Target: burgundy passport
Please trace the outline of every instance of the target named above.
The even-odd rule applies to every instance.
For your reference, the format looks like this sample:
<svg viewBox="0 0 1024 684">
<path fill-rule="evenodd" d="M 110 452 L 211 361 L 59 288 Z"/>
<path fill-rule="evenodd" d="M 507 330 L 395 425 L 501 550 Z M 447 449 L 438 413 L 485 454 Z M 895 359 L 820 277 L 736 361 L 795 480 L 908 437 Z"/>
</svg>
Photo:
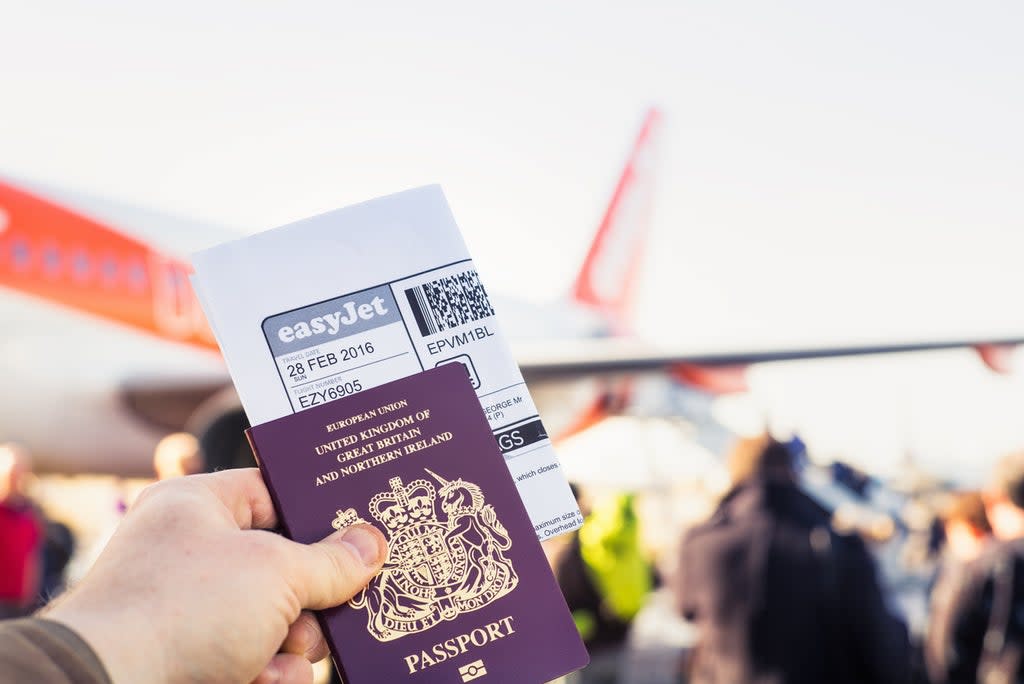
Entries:
<svg viewBox="0 0 1024 684">
<path fill-rule="evenodd" d="M 377 682 L 448 683 L 546 682 L 584 666 L 589 659 L 462 364 L 448 364 L 251 428 L 249 437 L 288 537 L 306 543 L 318 541 L 336 529 L 360 520 L 377 526 L 389 540 L 389 556 L 381 573 L 348 603 L 319 615 L 338 669 L 348 684 Z"/>
</svg>

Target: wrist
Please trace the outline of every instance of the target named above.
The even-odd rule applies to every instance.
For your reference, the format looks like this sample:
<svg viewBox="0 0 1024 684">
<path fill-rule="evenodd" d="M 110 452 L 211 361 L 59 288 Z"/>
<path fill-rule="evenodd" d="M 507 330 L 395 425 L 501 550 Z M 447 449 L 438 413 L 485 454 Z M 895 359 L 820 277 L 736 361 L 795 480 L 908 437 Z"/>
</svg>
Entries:
<svg viewBox="0 0 1024 684">
<path fill-rule="evenodd" d="M 75 632 L 93 651 L 106 670 L 112 683 L 149 682 L 160 684 L 168 681 L 166 669 L 159 638 L 149 632 L 146 616 L 134 615 L 132 610 L 115 606 L 98 608 L 79 604 L 72 595 L 47 611 L 41 617 L 64 625 Z"/>
</svg>

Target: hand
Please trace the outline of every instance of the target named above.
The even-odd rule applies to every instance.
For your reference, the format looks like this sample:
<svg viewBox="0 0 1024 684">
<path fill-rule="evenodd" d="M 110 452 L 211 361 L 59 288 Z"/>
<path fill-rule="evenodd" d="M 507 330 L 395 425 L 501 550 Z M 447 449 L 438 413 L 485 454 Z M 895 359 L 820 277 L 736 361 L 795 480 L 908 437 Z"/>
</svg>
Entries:
<svg viewBox="0 0 1024 684">
<path fill-rule="evenodd" d="M 135 503 L 85 579 L 42 616 L 68 625 L 92 646 L 116 684 L 136 682 L 220 682 L 299 683 L 312 681 L 311 662 L 326 656 L 328 650 L 315 620 L 302 609 L 321 609 L 343 604 L 375 576 L 387 555 L 384 536 L 370 525 L 359 524 L 337 531 L 318 544 L 301 545 L 266 530 L 277 525 L 272 502 L 257 469 L 245 469 L 173 479 L 147 487 Z"/>
</svg>

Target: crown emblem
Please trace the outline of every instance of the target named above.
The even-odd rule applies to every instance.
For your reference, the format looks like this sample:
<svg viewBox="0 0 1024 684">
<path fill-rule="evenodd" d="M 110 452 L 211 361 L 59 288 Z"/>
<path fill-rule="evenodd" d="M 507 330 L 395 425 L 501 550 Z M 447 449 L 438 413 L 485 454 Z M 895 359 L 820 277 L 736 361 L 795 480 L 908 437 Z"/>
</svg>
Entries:
<svg viewBox="0 0 1024 684">
<path fill-rule="evenodd" d="M 360 517 L 357 511 L 353 508 L 349 508 L 344 510 L 338 510 L 336 517 L 332 523 L 332 527 L 337 530 L 359 523 L 366 523 L 366 521 Z"/>
<path fill-rule="evenodd" d="M 427 480 L 418 479 L 403 487 L 400 477 L 389 479 L 390 492 L 382 492 L 374 496 L 369 503 L 369 510 L 372 516 L 383 524 L 390 532 L 397 532 L 404 528 L 426 522 L 436 521 L 436 514 L 434 509 L 435 497 L 435 489 Z"/>
<path fill-rule="evenodd" d="M 455 619 L 460 614 L 477 610 L 512 591 L 520 580 L 506 552 L 511 548 L 512 540 L 478 485 L 459 478 L 451 481 L 425 469 L 440 485 L 439 491 L 427 479 L 416 479 L 405 485 L 398 476 L 388 480 L 389 491 L 379 492 L 368 502 L 368 512 L 384 527 L 389 540 L 389 556 L 378 576 L 348 603 L 353 608 L 367 610 L 367 630 L 379 641 L 389 641 L 426 630 L 441 622 Z M 339 512 L 333 523 L 336 529 L 360 521 L 357 511 L 351 508 Z"/>
</svg>

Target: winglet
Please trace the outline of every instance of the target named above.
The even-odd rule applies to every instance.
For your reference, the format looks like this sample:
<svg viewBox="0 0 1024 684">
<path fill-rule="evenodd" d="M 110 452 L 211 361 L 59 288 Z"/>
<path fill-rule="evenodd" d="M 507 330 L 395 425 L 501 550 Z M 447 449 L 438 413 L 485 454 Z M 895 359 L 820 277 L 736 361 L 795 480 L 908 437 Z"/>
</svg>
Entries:
<svg viewBox="0 0 1024 684">
<path fill-rule="evenodd" d="M 638 267 L 645 245 L 651 217 L 656 145 L 662 116 L 657 109 L 652 108 L 646 116 L 635 143 L 572 288 L 572 297 L 576 302 L 599 310 L 607 316 L 615 333 L 627 333 Z"/>
</svg>

